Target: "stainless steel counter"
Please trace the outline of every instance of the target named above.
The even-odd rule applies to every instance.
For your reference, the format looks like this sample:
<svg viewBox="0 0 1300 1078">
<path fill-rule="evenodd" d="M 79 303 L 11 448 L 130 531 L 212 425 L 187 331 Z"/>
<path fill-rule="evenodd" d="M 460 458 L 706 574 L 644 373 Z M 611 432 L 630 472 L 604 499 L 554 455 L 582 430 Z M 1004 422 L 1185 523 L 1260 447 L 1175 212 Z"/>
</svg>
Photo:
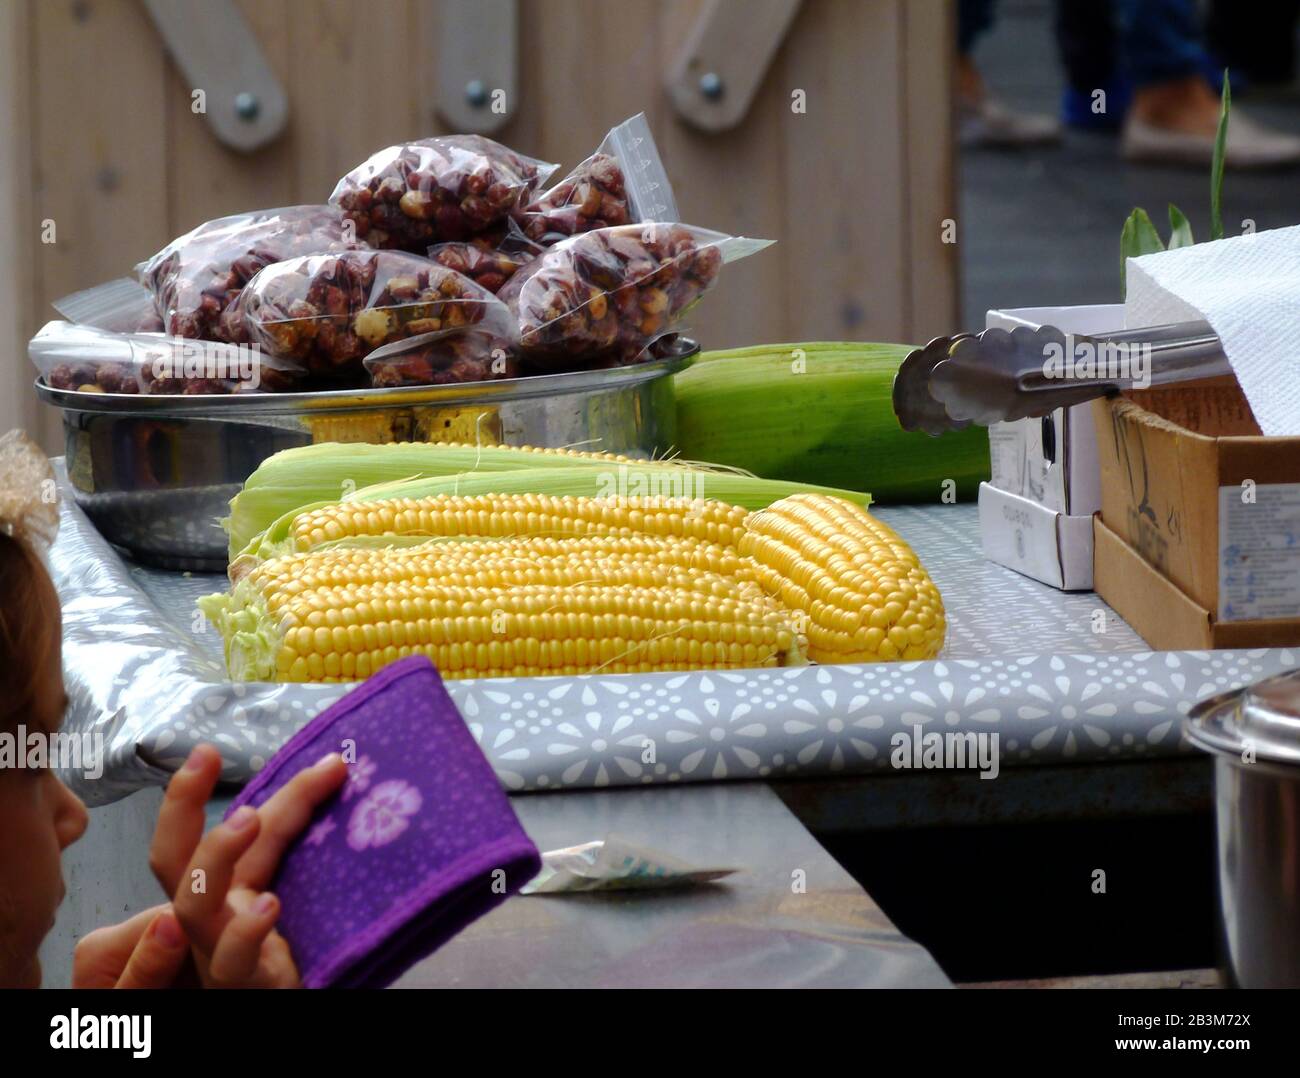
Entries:
<svg viewBox="0 0 1300 1078">
<path fill-rule="evenodd" d="M 936 987 L 950 984 L 928 952 L 899 933 L 873 900 L 826 852 L 764 783 L 733 783 L 520 795 L 512 800 L 528 832 L 543 850 L 617 834 L 701 864 L 736 865 L 742 870 L 721 883 L 674 891 L 514 897 L 403 975 L 398 987 Z M 147 849 L 161 791 L 147 790 L 93 811 L 90 832 L 64 858 L 69 895 L 42 953 L 47 987 L 67 986 L 75 939 L 97 925 L 119 920 L 160 900 L 147 868 Z M 213 823 L 229 801 L 220 798 L 209 807 Z"/>
</svg>

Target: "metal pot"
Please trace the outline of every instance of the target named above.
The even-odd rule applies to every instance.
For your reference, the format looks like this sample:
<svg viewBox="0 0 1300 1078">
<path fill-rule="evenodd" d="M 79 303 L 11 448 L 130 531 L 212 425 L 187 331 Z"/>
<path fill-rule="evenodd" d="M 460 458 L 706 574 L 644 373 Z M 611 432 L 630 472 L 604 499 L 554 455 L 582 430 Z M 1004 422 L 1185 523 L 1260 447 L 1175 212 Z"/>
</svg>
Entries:
<svg viewBox="0 0 1300 1078">
<path fill-rule="evenodd" d="M 672 375 L 691 364 L 699 350 L 697 343 L 679 337 L 671 355 L 634 366 L 467 384 L 259 395 L 161 396 L 86 393 L 54 389 L 37 380 L 38 397 L 63 409 L 67 471 L 77 501 L 106 539 L 143 563 L 169 569 L 223 572 L 227 561 L 227 538 L 218 521 L 243 483 L 265 458 L 284 449 L 320 442 L 447 442 L 585 448 L 643 457 L 661 455 L 674 448 L 676 417 Z"/>
<path fill-rule="evenodd" d="M 1193 744 L 1214 754 L 1220 926 L 1229 981 L 1241 987 L 1300 987 L 1300 669 L 1271 677 L 1245 689 L 1213 697 L 1198 704 L 1183 722 L 1186 735 Z"/>
</svg>

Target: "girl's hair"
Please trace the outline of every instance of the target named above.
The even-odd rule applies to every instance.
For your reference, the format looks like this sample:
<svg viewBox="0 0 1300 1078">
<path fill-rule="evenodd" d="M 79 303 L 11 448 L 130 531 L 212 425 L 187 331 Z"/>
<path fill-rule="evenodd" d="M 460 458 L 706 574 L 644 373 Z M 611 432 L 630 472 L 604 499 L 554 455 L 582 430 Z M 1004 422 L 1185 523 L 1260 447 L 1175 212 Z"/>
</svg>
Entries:
<svg viewBox="0 0 1300 1078">
<path fill-rule="evenodd" d="M 29 545 L 0 531 L 0 669 L 5 672 L 6 690 L 0 694 L 0 731 L 11 731 L 31 710 L 40 685 L 60 647 L 61 617 L 57 593 L 42 561 Z"/>
</svg>

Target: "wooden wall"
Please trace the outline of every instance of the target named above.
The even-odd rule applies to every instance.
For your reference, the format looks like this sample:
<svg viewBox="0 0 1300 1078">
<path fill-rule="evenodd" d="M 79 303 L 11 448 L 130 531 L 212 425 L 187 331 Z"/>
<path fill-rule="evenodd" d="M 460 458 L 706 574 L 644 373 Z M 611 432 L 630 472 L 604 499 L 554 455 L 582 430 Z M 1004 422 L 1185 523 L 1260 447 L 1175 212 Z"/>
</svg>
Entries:
<svg viewBox="0 0 1300 1078">
<path fill-rule="evenodd" d="M 691 320 L 705 346 L 824 338 L 922 340 L 955 328 L 957 298 L 955 249 L 940 242 L 941 221 L 955 215 L 950 110 L 951 8 L 944 0 L 806 0 L 743 126 L 722 136 L 698 133 L 678 121 L 662 88 L 665 74 L 702 0 L 521 0 L 521 101 L 501 140 L 568 167 L 588 154 L 611 125 L 640 110 L 649 115 L 687 221 L 734 233 L 777 238 L 778 246 L 730 268 Z M 0 0 L 0 242 L 0 338 L 13 346 L 0 367 L 0 430 L 23 424 L 53 450 L 61 449 L 57 415 L 35 401 L 24 342 L 52 314 L 50 299 L 125 273 L 173 236 L 208 218 L 252 208 L 323 200 L 338 176 L 377 147 L 440 130 L 432 114 L 431 41 L 439 20 L 438 0 L 241 0 L 241 5 L 289 97 L 289 128 L 275 144 L 251 157 L 226 150 L 190 106 L 191 94 L 138 0 Z M 796 116 L 790 106 L 792 89 L 806 90 L 807 113 Z M 57 243 L 40 243 L 40 221 L 56 221 Z"/>
</svg>

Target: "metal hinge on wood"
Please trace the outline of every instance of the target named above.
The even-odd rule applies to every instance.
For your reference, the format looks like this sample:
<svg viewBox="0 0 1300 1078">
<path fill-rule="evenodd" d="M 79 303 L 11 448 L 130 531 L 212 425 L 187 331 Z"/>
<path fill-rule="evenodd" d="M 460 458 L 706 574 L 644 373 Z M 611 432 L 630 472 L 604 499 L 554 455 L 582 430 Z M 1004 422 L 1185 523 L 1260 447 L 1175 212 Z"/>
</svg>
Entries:
<svg viewBox="0 0 1300 1078">
<path fill-rule="evenodd" d="M 435 109 L 441 120 L 455 132 L 489 134 L 497 131 L 508 122 L 518 109 L 518 14 L 516 0 L 444 0 L 438 7 L 441 17 L 429 20 L 433 39 L 430 46 L 435 57 Z"/>
<path fill-rule="evenodd" d="M 249 26 L 232 0 L 143 0 L 147 10 L 173 58 L 193 91 L 202 91 L 203 113 L 217 138 L 226 145 L 242 152 L 252 152 L 276 138 L 286 126 L 288 107 L 286 96 Z"/>
<path fill-rule="evenodd" d="M 800 7 L 801 0 L 709 0 L 666 76 L 666 87 L 677 111 L 689 124 L 707 131 L 725 131 L 742 122 L 788 29 Z"/>
</svg>

